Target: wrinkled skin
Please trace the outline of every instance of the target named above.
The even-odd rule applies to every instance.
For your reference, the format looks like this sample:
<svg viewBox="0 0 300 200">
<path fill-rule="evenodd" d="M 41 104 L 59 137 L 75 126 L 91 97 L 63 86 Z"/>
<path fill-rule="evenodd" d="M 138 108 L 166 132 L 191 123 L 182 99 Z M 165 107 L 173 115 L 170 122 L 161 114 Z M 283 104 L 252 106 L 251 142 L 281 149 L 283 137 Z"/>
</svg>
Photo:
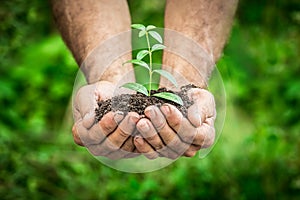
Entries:
<svg viewBox="0 0 300 200">
<path fill-rule="evenodd" d="M 188 109 L 188 118 L 183 117 L 179 110 L 171 105 L 165 104 L 159 108 L 155 106 L 150 106 L 145 109 L 145 118 L 141 118 L 136 112 L 129 112 L 126 116 L 121 112 L 108 112 L 98 123 L 94 124 L 95 118 L 95 108 L 97 104 L 97 100 L 105 100 L 112 97 L 115 86 L 108 82 L 102 81 L 80 88 L 76 95 L 73 108 L 75 123 L 72 130 L 75 143 L 79 145 L 84 146 L 95 156 L 104 156 L 113 159 L 117 159 L 134 157 L 143 154 L 150 159 L 154 159 L 160 156 L 175 159 L 183 155 L 189 157 L 194 156 L 199 149 L 208 147 L 213 144 L 215 134 L 214 125 L 214 121 L 216 116 L 215 105 L 213 95 L 206 90 L 193 88 L 188 92 L 189 98 L 193 100 L 194 104 Z"/>
</svg>

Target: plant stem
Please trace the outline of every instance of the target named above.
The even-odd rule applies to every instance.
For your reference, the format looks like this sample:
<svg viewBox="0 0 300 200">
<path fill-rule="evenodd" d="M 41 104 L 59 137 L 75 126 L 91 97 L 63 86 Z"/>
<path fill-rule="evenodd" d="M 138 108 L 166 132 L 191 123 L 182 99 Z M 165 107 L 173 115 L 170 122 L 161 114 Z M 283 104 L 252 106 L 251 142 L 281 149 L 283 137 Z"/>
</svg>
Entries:
<svg viewBox="0 0 300 200">
<path fill-rule="evenodd" d="M 146 38 L 148 47 L 149 55 L 149 63 L 150 61 L 149 66 L 150 70 L 149 71 L 149 87 L 148 96 L 151 96 L 152 84 L 152 55 L 150 43 L 149 38 L 148 32 L 146 30 Z"/>
</svg>

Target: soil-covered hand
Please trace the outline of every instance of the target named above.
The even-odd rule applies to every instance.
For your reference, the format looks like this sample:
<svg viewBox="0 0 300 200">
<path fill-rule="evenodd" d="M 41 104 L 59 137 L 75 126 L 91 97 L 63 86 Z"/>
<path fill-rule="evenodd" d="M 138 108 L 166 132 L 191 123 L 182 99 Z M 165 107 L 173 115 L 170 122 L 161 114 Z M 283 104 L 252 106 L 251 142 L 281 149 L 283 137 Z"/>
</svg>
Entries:
<svg viewBox="0 0 300 200">
<path fill-rule="evenodd" d="M 181 112 L 175 107 L 169 104 L 165 104 L 160 107 L 152 106 L 147 107 L 145 111 L 146 118 L 141 119 L 137 124 L 137 130 L 140 132 L 141 136 L 135 136 L 134 143 L 138 151 L 142 153 L 150 159 L 154 159 L 160 156 L 175 159 L 183 155 L 189 157 L 194 156 L 199 149 L 206 148 L 212 145 L 214 141 L 215 135 L 214 123 L 216 116 L 215 102 L 212 94 L 206 90 L 197 88 L 193 88 L 188 91 L 189 98 L 193 100 L 194 104 L 189 107 L 187 118 L 183 116 Z"/>
<path fill-rule="evenodd" d="M 110 112 L 103 116 L 103 118 L 97 123 L 95 123 L 95 110 L 98 100 L 105 100 L 111 98 L 116 87 L 112 83 L 104 81 L 89 85 L 83 86 L 77 93 L 73 105 L 73 112 L 75 120 L 72 130 L 74 140 L 76 144 L 86 147 L 94 156 L 104 156 L 113 159 L 117 159 L 136 156 L 133 152 L 135 148 L 131 134 L 135 130 L 136 124 L 140 117 L 137 113 L 131 112 L 124 116 L 123 112 Z"/>
</svg>

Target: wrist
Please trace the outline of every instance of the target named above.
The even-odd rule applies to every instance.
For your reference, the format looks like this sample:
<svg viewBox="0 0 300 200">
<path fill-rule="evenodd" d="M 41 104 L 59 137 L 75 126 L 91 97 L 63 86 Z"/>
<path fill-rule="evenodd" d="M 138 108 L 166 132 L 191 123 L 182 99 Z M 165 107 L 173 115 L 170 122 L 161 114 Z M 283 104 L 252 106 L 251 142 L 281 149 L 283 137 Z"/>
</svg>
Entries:
<svg viewBox="0 0 300 200">
<path fill-rule="evenodd" d="M 90 55 L 88 57 L 83 63 L 80 68 L 84 74 L 85 77 L 88 83 L 90 84 L 94 83 L 98 81 L 107 81 L 116 84 L 121 81 L 124 77 L 125 76 L 131 76 L 130 79 L 134 79 L 134 75 L 133 74 L 128 72 L 134 71 L 132 65 L 128 64 L 129 65 L 123 65 L 124 62 L 131 59 L 131 53 L 128 53 L 119 57 L 115 59 L 112 59 L 111 55 L 106 56 L 97 51 L 95 52 L 94 52 Z"/>
<path fill-rule="evenodd" d="M 177 81 L 180 87 L 181 86 L 188 84 L 186 83 L 193 84 L 201 88 L 207 88 L 207 84 L 209 77 L 210 72 L 207 71 L 207 69 L 204 64 L 200 65 L 204 67 L 197 67 L 193 65 L 193 64 L 181 57 L 172 53 L 168 52 L 164 52 L 163 60 L 163 64 L 162 68 L 163 68 L 168 71 L 175 76 Z M 164 85 L 165 80 L 161 79 L 161 84 Z M 184 80 L 181 79 L 186 79 Z"/>
</svg>

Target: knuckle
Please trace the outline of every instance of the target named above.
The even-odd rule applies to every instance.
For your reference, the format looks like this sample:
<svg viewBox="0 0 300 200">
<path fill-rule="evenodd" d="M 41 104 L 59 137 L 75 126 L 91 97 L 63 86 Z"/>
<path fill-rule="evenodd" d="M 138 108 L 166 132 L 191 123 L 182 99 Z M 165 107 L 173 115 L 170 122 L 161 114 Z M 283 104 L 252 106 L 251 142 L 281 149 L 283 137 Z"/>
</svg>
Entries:
<svg viewBox="0 0 300 200">
<path fill-rule="evenodd" d="M 171 127 L 173 127 L 179 129 L 179 128 L 181 125 L 182 120 L 178 118 L 169 118 L 168 121 Z"/>
<path fill-rule="evenodd" d="M 152 146 L 157 150 L 159 150 L 163 148 L 165 146 L 161 143 L 157 143 Z"/>
<path fill-rule="evenodd" d="M 110 112 L 105 115 L 103 117 L 99 123 L 98 123 L 101 128 L 105 131 L 107 132 L 111 132 L 115 129 L 116 125 L 115 121 L 114 120 L 111 112 Z"/>
<path fill-rule="evenodd" d="M 106 123 L 101 123 L 99 124 L 102 129 L 106 132 L 112 132 L 113 131 L 115 127 L 114 128 L 113 123 L 109 123 L 112 121 L 110 121 Z"/>
<path fill-rule="evenodd" d="M 144 140 L 145 139 L 150 143 L 156 144 L 159 143 L 158 136 L 153 134 L 154 135 L 150 135 L 144 136 Z"/>
<path fill-rule="evenodd" d="M 126 130 L 125 130 L 122 128 L 120 128 L 118 132 L 119 133 L 117 134 L 123 138 L 127 138 L 132 134 L 130 133 Z"/>
<path fill-rule="evenodd" d="M 156 130 L 159 132 L 165 128 L 166 124 L 167 124 L 165 120 L 161 120 L 163 121 L 158 121 L 155 125 Z"/>
</svg>

